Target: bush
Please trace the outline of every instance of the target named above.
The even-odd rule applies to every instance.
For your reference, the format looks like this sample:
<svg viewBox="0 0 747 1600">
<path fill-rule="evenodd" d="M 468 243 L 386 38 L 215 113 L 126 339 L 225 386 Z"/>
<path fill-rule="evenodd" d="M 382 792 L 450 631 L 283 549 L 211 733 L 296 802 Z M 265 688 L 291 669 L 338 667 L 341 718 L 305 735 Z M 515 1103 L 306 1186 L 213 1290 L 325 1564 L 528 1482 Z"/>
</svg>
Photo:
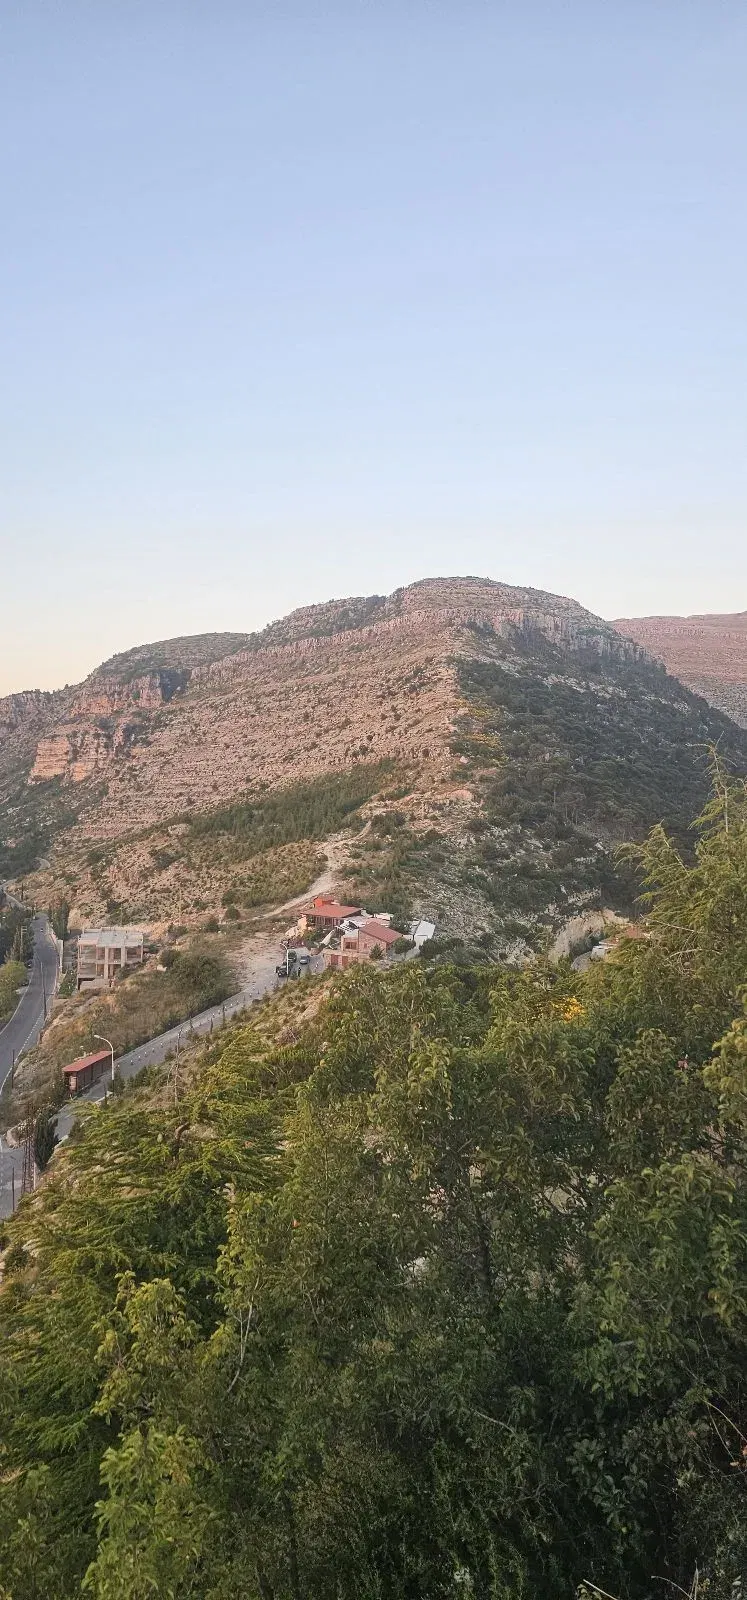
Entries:
<svg viewBox="0 0 747 1600">
<path fill-rule="evenodd" d="M 152 849 L 150 853 L 154 865 L 158 871 L 163 871 L 173 864 L 177 857 L 166 849 Z"/>
<path fill-rule="evenodd" d="M 0 969 L 0 1022 L 12 1016 L 18 1002 L 17 990 L 27 982 L 28 975 L 25 965 L 18 961 L 7 961 Z"/>
<path fill-rule="evenodd" d="M 34 1153 L 35 1162 L 40 1171 L 44 1171 L 58 1142 L 55 1126 L 55 1116 L 49 1108 L 43 1108 L 38 1114 L 35 1122 L 33 1135 Z"/>
</svg>

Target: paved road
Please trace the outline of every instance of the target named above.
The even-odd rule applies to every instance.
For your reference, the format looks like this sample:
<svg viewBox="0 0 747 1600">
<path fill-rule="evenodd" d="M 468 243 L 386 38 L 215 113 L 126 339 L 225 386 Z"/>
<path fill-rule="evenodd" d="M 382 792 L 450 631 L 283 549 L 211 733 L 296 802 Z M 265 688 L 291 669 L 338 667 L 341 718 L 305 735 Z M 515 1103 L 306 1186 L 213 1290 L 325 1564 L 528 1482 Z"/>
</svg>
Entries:
<svg viewBox="0 0 747 1600">
<path fill-rule="evenodd" d="M 56 987 L 58 972 L 58 952 L 46 915 L 40 914 L 33 918 L 34 946 L 34 961 L 29 983 L 12 1018 L 0 1030 L 0 1094 L 10 1073 L 14 1060 L 18 1060 L 23 1051 L 36 1043 Z"/>
<path fill-rule="evenodd" d="M 237 994 L 120 1057 L 116 1061 L 116 1071 L 125 1080 L 131 1078 L 147 1065 L 161 1064 L 170 1050 L 175 1051 L 179 1040 L 184 1046 L 193 1035 L 208 1035 L 225 1019 L 230 1020 L 253 1001 L 275 988 L 277 981 L 275 968 L 279 957 L 276 947 L 272 946 L 258 955 L 247 983 Z M 15 1198 L 16 1204 L 20 1195 L 22 1156 L 21 1150 L 10 1149 L 0 1138 L 0 1218 L 10 1216 L 13 1204 L 13 1174 L 15 1174 Z M 108 1071 L 92 1089 L 61 1110 L 57 1120 L 58 1137 L 63 1141 L 69 1133 L 81 1101 L 100 1102 L 111 1087 L 111 1076 Z M 323 971 L 323 958 L 315 954 L 307 971 Z"/>
<path fill-rule="evenodd" d="M 221 1004 L 212 1007 L 116 1059 L 116 1073 L 126 1080 L 134 1076 L 145 1066 L 162 1063 L 170 1051 L 176 1052 L 177 1044 L 185 1045 L 191 1037 L 208 1035 L 225 1020 L 230 1020 L 254 1001 L 275 988 L 278 982 L 275 971 L 278 955 L 274 949 L 267 952 L 257 961 L 255 969 L 247 986 Z M 111 1086 L 111 1075 L 108 1071 L 102 1080 L 60 1112 L 57 1123 L 58 1134 L 61 1139 L 67 1136 L 75 1116 L 75 1111 L 81 1100 L 100 1101 Z M 321 972 L 324 967 L 323 958 L 315 953 L 306 972 Z"/>
<path fill-rule="evenodd" d="M 13 1063 L 38 1040 L 58 980 L 58 951 L 46 915 L 40 914 L 33 918 L 34 960 L 29 983 L 12 1018 L 0 1030 L 0 1093 L 10 1077 Z M 9 1148 L 0 1136 L 0 1218 L 9 1215 L 12 1208 L 14 1183 L 16 1201 L 20 1193 L 22 1170 L 22 1151 Z"/>
</svg>

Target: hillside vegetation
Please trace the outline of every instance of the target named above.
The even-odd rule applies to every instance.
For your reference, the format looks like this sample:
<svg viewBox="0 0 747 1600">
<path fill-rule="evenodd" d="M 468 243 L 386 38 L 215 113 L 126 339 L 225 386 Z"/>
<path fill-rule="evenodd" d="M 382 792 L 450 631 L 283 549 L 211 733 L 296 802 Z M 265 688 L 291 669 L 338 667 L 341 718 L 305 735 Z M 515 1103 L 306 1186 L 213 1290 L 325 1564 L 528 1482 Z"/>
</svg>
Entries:
<svg viewBox="0 0 747 1600">
<path fill-rule="evenodd" d="M 615 858 L 615 847 L 639 839 L 658 821 L 664 820 L 685 851 L 691 848 L 690 818 L 703 806 L 708 788 L 708 748 L 716 743 L 723 761 L 735 771 L 747 767 L 747 739 L 740 729 L 649 661 L 630 662 L 580 650 L 572 656 L 532 630 L 517 630 L 508 640 L 474 629 L 479 652 L 457 664 L 463 703 L 453 744 L 479 805 L 469 827 L 474 840 L 463 856 L 463 881 L 491 905 L 497 930 L 536 943 L 543 931 L 586 906 L 608 905 L 630 911 L 636 882 Z"/>
<path fill-rule="evenodd" d="M 79 1138 L 54 1156 L 48 1177 L 8 1226 L 0 1307 L 0 1580 L 11 1600 L 168 1596 L 175 1600 L 440 1600 L 565 1600 L 576 1595 L 645 1600 L 666 1592 L 735 1600 L 747 1580 L 747 1010 L 747 790 L 718 771 L 690 860 L 658 826 L 637 852 L 648 889 L 648 935 L 584 976 L 539 962 L 521 972 L 410 963 L 387 975 L 364 969 L 334 980 L 314 1016 L 271 1030 L 272 1005 L 258 1009 L 258 1023 L 222 1033 L 183 1093 L 138 1089 L 86 1116 Z"/>
<path fill-rule="evenodd" d="M 92 908 L 101 905 L 108 916 L 133 920 L 171 920 L 172 914 L 195 916 L 221 906 L 258 907 L 279 904 L 303 893 L 324 868 L 326 857 L 318 844 L 343 829 L 361 827 L 359 812 L 369 798 L 391 783 L 395 770 L 393 762 L 360 762 L 349 770 L 290 784 L 280 791 L 256 793 L 194 816 L 188 813 L 170 819 L 164 826 L 145 829 L 123 839 L 94 846 L 71 877 L 78 895 Z"/>
</svg>

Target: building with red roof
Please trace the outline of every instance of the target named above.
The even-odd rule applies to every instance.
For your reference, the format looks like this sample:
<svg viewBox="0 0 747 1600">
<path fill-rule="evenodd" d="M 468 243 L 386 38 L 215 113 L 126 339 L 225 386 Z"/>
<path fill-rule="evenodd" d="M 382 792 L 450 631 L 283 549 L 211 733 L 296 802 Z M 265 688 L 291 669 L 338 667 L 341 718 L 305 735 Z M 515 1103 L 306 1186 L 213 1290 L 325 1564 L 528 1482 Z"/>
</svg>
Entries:
<svg viewBox="0 0 747 1600">
<path fill-rule="evenodd" d="M 395 944 L 401 936 L 399 932 L 375 918 L 369 917 L 359 925 L 347 926 L 341 929 L 338 941 L 324 952 L 325 965 L 335 968 L 345 968 L 351 965 L 369 961 L 376 952 L 383 957 L 387 957 Z"/>
<path fill-rule="evenodd" d="M 344 905 L 323 896 L 319 896 L 311 901 L 305 912 L 307 926 L 313 928 L 320 928 L 324 931 L 328 932 L 340 926 L 347 918 L 359 915 L 362 907 Z"/>
<path fill-rule="evenodd" d="M 69 1065 L 63 1067 L 62 1074 L 70 1097 L 83 1092 L 94 1083 L 99 1081 L 105 1068 L 111 1062 L 111 1053 L 108 1049 L 81 1058 Z"/>
</svg>

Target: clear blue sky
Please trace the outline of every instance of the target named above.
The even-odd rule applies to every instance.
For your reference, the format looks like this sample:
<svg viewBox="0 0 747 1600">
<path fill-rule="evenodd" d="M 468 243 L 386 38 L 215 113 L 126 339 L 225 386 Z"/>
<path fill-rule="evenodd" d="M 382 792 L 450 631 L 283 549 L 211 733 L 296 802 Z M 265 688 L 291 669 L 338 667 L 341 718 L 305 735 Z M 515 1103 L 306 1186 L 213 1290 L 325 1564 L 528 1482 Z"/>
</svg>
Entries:
<svg viewBox="0 0 747 1600">
<path fill-rule="evenodd" d="M 175 633 L 256 627 L 296 605 L 338 594 L 380 592 L 432 573 L 477 573 L 569 593 L 603 615 L 747 608 L 747 300 L 747 12 L 741 0 L 323 0 L 4 0 L 0 22 L 0 227 L 0 690 L 73 681 L 114 650 Z"/>
</svg>

